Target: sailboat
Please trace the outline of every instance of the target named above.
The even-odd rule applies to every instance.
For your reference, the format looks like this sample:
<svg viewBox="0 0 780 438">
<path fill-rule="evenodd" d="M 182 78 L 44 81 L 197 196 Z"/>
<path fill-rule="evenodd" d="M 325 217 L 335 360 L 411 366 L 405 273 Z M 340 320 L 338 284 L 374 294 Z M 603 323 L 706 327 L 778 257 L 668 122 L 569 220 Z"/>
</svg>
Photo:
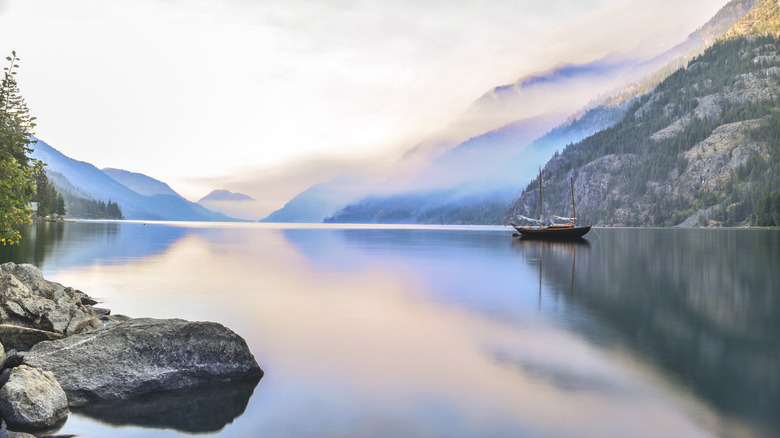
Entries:
<svg viewBox="0 0 780 438">
<path fill-rule="evenodd" d="M 534 219 L 519 215 L 518 219 L 530 222 L 535 225 L 523 226 L 512 223 L 511 224 L 517 231 L 521 237 L 541 239 L 579 239 L 592 229 L 590 225 L 584 226 L 577 226 L 576 212 L 574 198 L 573 178 L 570 178 L 572 199 L 572 208 L 573 218 L 563 217 L 553 215 L 552 219 L 556 221 L 562 221 L 562 223 L 550 222 L 545 222 L 542 213 L 542 174 L 540 169 L 539 178 L 540 219 Z"/>
</svg>

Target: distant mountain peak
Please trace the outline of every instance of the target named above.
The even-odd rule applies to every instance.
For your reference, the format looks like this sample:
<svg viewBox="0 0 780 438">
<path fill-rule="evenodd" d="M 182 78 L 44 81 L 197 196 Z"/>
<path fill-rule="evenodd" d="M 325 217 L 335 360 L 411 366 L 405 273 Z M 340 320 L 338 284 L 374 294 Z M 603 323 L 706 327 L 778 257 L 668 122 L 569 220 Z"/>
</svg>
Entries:
<svg viewBox="0 0 780 438">
<path fill-rule="evenodd" d="M 224 189 L 218 189 L 213 191 L 204 197 L 199 200 L 198 203 L 210 201 L 254 201 L 256 200 L 246 194 L 232 192 Z"/>
</svg>

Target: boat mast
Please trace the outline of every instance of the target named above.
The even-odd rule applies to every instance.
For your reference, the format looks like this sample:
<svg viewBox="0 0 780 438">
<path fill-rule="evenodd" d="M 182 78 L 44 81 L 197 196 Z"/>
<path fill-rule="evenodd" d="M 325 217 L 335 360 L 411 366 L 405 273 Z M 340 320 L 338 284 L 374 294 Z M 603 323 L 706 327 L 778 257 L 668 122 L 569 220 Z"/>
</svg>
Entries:
<svg viewBox="0 0 780 438">
<path fill-rule="evenodd" d="M 576 213 L 574 197 L 573 181 L 573 177 L 570 177 L 571 188 L 572 204 L 573 214 L 574 222 L 576 225 Z"/>
</svg>

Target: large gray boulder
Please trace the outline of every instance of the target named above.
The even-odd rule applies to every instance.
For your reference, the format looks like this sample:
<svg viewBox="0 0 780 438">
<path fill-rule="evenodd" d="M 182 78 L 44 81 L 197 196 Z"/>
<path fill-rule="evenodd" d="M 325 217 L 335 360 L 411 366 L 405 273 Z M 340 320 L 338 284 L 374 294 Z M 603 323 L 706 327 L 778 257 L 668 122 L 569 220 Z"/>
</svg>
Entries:
<svg viewBox="0 0 780 438">
<path fill-rule="evenodd" d="M 47 371 L 42 372 L 36 369 L 23 365 L 11 369 L 7 380 L 0 390 L 0 414 L 9 427 L 27 430 L 32 429 L 41 429 L 51 427 L 67 417 L 69 411 L 66 395 L 52 373 Z"/>
<path fill-rule="evenodd" d="M 161 320 L 142 318 L 113 324 L 87 333 L 70 336 L 61 340 L 42 342 L 22 354 L 23 363 L 42 369 L 51 370 L 62 385 L 72 406 L 78 406 L 93 401 L 122 399 L 141 394 L 208 383 L 262 377 L 263 373 L 242 338 L 224 326 L 211 322 L 193 322 L 177 319 Z"/>
<path fill-rule="evenodd" d="M 0 317 L 0 324 L 11 325 L 57 333 L 65 336 L 84 332 L 102 327 L 102 322 L 91 306 L 95 302 L 84 293 L 44 279 L 42 273 L 37 267 L 27 264 L 17 265 L 13 263 L 0 264 Z"/>
</svg>

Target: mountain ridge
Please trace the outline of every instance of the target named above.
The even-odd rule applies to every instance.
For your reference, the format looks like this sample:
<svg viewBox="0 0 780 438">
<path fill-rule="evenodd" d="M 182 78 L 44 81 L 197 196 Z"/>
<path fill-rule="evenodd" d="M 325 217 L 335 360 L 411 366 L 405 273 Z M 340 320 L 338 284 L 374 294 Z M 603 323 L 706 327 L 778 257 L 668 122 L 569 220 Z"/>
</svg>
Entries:
<svg viewBox="0 0 780 438">
<path fill-rule="evenodd" d="M 556 73 L 564 77 L 576 77 L 577 73 L 592 74 L 612 69 L 612 74 L 623 79 L 639 76 L 637 72 L 648 71 L 649 75 L 599 96 L 593 96 L 590 102 L 561 123 L 551 125 L 548 132 L 534 140 L 514 145 L 518 152 L 512 156 L 500 156 L 491 151 L 503 147 L 500 139 L 492 145 L 480 140 L 490 137 L 498 138 L 494 133 L 511 128 L 511 123 L 460 143 L 442 154 L 425 169 L 425 173 L 435 172 L 447 155 L 471 149 L 470 144 L 481 143 L 485 145 L 482 154 L 493 154 L 497 158 L 490 166 L 501 169 L 499 173 L 514 176 L 485 190 L 482 198 L 474 195 L 478 187 L 485 186 L 485 180 L 476 177 L 471 180 L 472 189 L 466 189 L 466 181 L 437 191 L 418 183 L 419 190 L 408 189 L 383 195 L 377 190 L 361 199 L 357 199 L 343 206 L 326 219 L 330 222 L 349 222 L 358 219 L 362 222 L 385 222 L 392 218 L 402 218 L 406 222 L 434 220 L 429 223 L 500 223 L 503 218 L 501 213 L 489 214 L 483 210 L 499 205 L 510 206 L 512 197 L 519 193 L 522 186 L 536 174 L 536 168 L 568 144 L 579 141 L 598 131 L 609 127 L 620 120 L 632 103 L 696 54 L 704 50 L 707 45 L 719 38 L 756 4 L 758 0 L 734 0 L 723 7 L 705 24 L 690 34 L 686 40 L 660 55 L 643 62 L 608 57 L 580 65 L 562 64 L 545 72 L 529 75 L 511 84 L 496 87 L 478 99 L 474 106 L 507 102 L 524 93 L 524 87 L 551 82 Z M 449 211 L 445 214 L 427 214 L 425 208 Z M 465 194 L 460 200 L 453 195 L 460 192 Z M 452 174 L 458 174 L 457 168 L 447 169 Z M 516 189 L 501 187 L 511 185 L 515 181 Z M 465 153 L 462 160 L 468 160 L 472 157 Z M 438 171 L 448 179 L 447 172 Z M 486 222 L 471 222 L 476 218 Z M 413 187 L 413 183 L 407 182 L 406 187 Z"/>
<path fill-rule="evenodd" d="M 780 37 L 780 21 L 777 20 L 780 15 L 780 5 L 777 1 L 764 0 L 758 2 L 747 14 L 733 25 L 724 36 L 725 39 L 735 38 L 743 36 L 769 36 Z"/>
<path fill-rule="evenodd" d="M 546 163 L 542 175 L 545 211 L 565 216 L 570 209 L 569 179 L 573 179 L 581 222 L 603 225 L 655 226 L 690 225 L 738 225 L 751 222 L 758 198 L 776 189 L 780 178 L 780 147 L 773 132 L 780 132 L 780 55 L 778 51 L 780 39 L 773 37 L 742 36 L 721 40 L 658 85 L 655 90 L 635 103 L 618 124 L 568 147 L 563 152 Z M 538 179 L 529 185 L 506 213 L 503 222 L 510 223 L 519 215 L 538 217 Z"/>
<path fill-rule="evenodd" d="M 111 200 L 118 203 L 122 210 L 125 219 L 146 220 L 185 220 L 208 221 L 233 221 L 237 220 L 218 213 L 212 212 L 204 207 L 186 200 L 178 195 L 160 194 L 145 196 L 136 192 L 117 181 L 90 163 L 73 159 L 65 155 L 42 140 L 37 139 L 30 156 L 46 163 L 47 175 L 51 170 L 52 180 L 58 190 L 77 190 L 79 196 L 90 199 L 105 201 Z"/>
<path fill-rule="evenodd" d="M 164 195 L 181 196 L 176 192 L 167 184 L 143 174 L 115 168 L 104 168 L 100 170 L 119 183 L 124 185 L 137 193 L 146 196 L 152 196 L 160 194 Z"/>
</svg>

